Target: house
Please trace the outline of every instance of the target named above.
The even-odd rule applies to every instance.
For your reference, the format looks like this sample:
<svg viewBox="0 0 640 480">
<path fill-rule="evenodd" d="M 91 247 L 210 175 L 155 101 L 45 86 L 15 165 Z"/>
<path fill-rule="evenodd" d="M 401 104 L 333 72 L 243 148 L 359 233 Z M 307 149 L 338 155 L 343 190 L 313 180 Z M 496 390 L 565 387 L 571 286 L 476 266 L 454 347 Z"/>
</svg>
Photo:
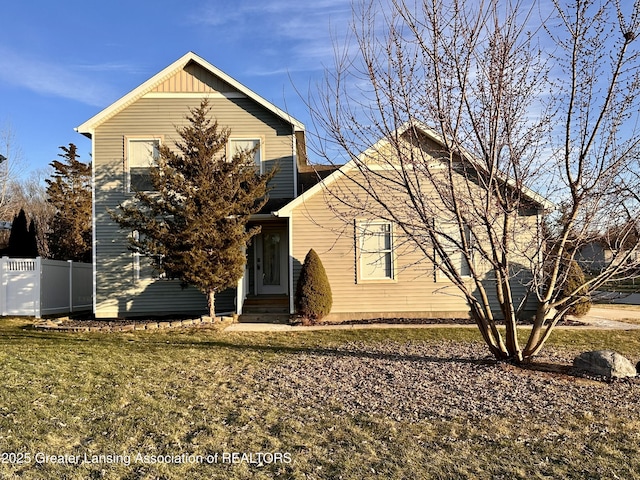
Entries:
<svg viewBox="0 0 640 480">
<path fill-rule="evenodd" d="M 610 266 L 628 265 L 637 267 L 640 257 L 639 253 L 631 246 L 628 248 L 613 248 L 610 243 L 603 239 L 591 241 L 580 247 L 576 255 L 576 259 L 581 268 L 586 272 L 591 273 L 598 273 Z"/>
<path fill-rule="evenodd" d="M 294 118 L 195 54 L 189 52 L 154 76 L 78 127 L 78 132 L 92 139 L 93 191 L 93 216 L 94 312 L 97 317 L 105 318 L 154 314 L 200 314 L 206 310 L 206 300 L 196 288 L 182 288 L 177 281 L 153 278 L 153 270 L 127 247 L 127 237 L 132 232 L 123 232 L 110 216 L 109 211 L 131 197 L 136 185 L 145 179 L 144 172 L 153 161 L 153 155 L 160 143 L 170 144 L 177 139 L 176 126 L 185 124 L 189 109 L 198 106 L 206 97 L 219 123 L 232 128 L 229 149 L 260 144 L 256 160 L 263 172 L 278 166 L 279 170 L 271 185 L 269 209 L 277 209 L 297 196 L 297 174 L 298 150 L 304 151 L 304 126 Z M 253 275 L 254 279 L 247 284 L 253 293 L 287 295 L 290 289 L 287 267 L 288 237 L 286 221 L 267 214 L 257 216 L 254 221 L 263 225 L 263 232 L 255 240 L 250 257 L 266 275 Z M 222 311 L 234 311 L 238 300 L 228 291 L 215 301 Z M 262 266 L 262 255 L 253 255 L 253 250 L 264 249 L 269 255 Z"/>
<path fill-rule="evenodd" d="M 588 243 L 581 247 L 576 256 L 577 261 L 583 270 L 589 272 L 599 272 L 610 264 L 615 255 L 615 251 L 608 245 L 604 242 L 596 240 Z"/>
<path fill-rule="evenodd" d="M 78 127 L 77 131 L 92 139 L 94 220 L 93 284 L 95 316 L 101 318 L 150 315 L 194 315 L 206 312 L 206 298 L 194 287 L 183 288 L 178 281 L 154 277 L 153 269 L 128 249 L 127 237 L 133 233 L 122 231 L 107 212 L 132 196 L 133 189 L 153 160 L 153 153 L 161 142 L 171 144 L 176 138 L 175 126 L 183 124 L 189 109 L 197 106 L 206 97 L 218 122 L 231 128 L 230 147 L 260 145 L 256 160 L 262 172 L 278 166 L 267 206 L 250 221 L 262 227 L 247 250 L 245 274 L 236 288 L 221 293 L 216 299 L 216 308 L 221 312 L 236 312 L 243 315 L 259 312 L 293 313 L 295 285 L 305 256 L 312 247 L 321 257 L 332 287 L 334 302 L 330 319 L 403 316 L 468 316 L 468 306 L 452 284 L 414 248 L 399 240 L 393 223 L 378 219 L 371 209 L 366 216 L 331 200 L 340 196 L 340 189 L 348 186 L 350 195 L 366 200 L 366 193 L 358 188 L 358 170 L 352 161 L 338 169 L 327 167 L 315 170 L 306 162 L 305 125 L 195 54 L 190 52 Z M 532 208 L 522 216 L 531 233 L 524 236 L 530 242 L 535 236 L 546 201 L 530 194 Z M 437 137 L 424 128 L 425 145 L 438 144 Z M 383 142 L 371 148 L 385 148 Z M 459 268 L 466 268 L 461 258 Z"/>
</svg>

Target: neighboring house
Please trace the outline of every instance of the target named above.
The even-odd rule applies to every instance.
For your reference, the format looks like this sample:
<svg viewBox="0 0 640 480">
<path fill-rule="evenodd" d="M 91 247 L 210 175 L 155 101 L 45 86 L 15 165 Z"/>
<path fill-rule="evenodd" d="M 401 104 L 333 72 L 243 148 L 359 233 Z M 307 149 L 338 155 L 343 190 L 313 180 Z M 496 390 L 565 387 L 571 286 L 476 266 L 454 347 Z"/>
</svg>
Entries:
<svg viewBox="0 0 640 480">
<path fill-rule="evenodd" d="M 605 240 L 595 240 L 582 246 L 579 250 L 576 256 L 576 260 L 585 272 L 598 273 L 611 265 L 615 266 L 620 265 L 624 258 L 627 257 L 626 264 L 637 264 L 640 259 L 640 253 L 637 251 L 630 252 L 630 250 L 612 248 Z"/>
<path fill-rule="evenodd" d="M 599 241 L 593 241 L 581 247 L 577 254 L 576 259 L 583 270 L 587 272 L 599 272 L 610 264 L 615 255 L 615 251 L 603 242 Z"/>
<path fill-rule="evenodd" d="M 397 241 L 394 225 L 370 215 L 355 213 L 335 202 L 336 190 L 359 175 L 351 161 L 339 169 L 324 166 L 316 170 L 307 163 L 304 125 L 198 56 L 190 52 L 76 129 L 92 139 L 94 197 L 94 312 L 98 318 L 169 314 L 192 315 L 206 313 L 206 298 L 193 287 L 182 288 L 179 281 L 156 278 L 146 259 L 141 259 L 127 248 L 129 232 L 122 231 L 107 212 L 132 196 L 132 188 L 153 162 L 153 153 L 160 143 L 172 144 L 177 136 L 175 128 L 185 123 L 189 108 L 197 107 L 203 98 L 208 98 L 213 114 L 220 124 L 231 128 L 230 148 L 260 144 L 257 162 L 263 172 L 278 166 L 267 206 L 250 220 L 263 228 L 248 247 L 245 275 L 236 288 L 222 293 L 215 299 L 218 312 L 236 312 L 245 315 L 249 312 L 274 311 L 293 314 L 293 294 L 302 263 L 309 249 L 314 248 L 325 266 L 333 294 L 332 319 L 403 316 L 467 316 L 468 308 L 463 298 L 438 270 L 407 245 Z M 534 239 L 546 203 L 532 193 L 530 211 L 523 214 L 532 234 L 523 236 L 528 242 Z M 367 193 L 352 186 L 351 195 L 365 198 Z M 437 138 L 425 131 L 427 141 L 437 143 Z"/>
</svg>

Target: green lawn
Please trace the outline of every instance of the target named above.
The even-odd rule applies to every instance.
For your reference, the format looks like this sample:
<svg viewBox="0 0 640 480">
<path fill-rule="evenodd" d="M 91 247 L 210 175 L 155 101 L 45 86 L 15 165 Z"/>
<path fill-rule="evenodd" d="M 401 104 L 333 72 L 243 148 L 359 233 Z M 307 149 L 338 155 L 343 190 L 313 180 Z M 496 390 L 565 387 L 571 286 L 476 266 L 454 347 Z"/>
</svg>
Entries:
<svg viewBox="0 0 640 480">
<path fill-rule="evenodd" d="M 270 401 L 254 378 L 285 359 L 319 350 L 329 352 L 350 341 L 372 346 L 384 342 L 479 342 L 479 335 L 473 329 L 415 329 L 338 331 L 265 334 L 228 334 L 212 328 L 114 334 L 71 334 L 33 331 L 25 319 L 0 319 L 0 361 L 2 381 L 0 392 L 0 478 L 25 478 L 228 479 L 503 478 L 640 478 L 640 420 L 620 417 L 618 409 L 600 419 L 578 412 L 548 426 L 543 418 L 496 418 L 481 423 L 444 416 L 410 421 L 367 413 L 346 414 L 337 405 L 317 403 L 314 408 L 292 402 Z M 640 332 L 592 332 L 558 331 L 549 345 L 579 351 L 598 348 L 610 348 L 635 357 L 640 351 Z M 550 375 L 532 371 L 527 375 Z M 253 459 L 241 456 L 253 452 Z"/>
</svg>

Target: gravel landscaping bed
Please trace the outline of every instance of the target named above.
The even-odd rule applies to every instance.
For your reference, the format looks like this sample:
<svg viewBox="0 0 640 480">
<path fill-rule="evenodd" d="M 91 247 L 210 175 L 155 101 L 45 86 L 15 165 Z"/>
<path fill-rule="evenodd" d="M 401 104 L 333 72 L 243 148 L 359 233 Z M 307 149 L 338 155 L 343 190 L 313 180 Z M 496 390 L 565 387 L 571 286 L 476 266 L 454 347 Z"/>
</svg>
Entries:
<svg viewBox="0 0 640 480">
<path fill-rule="evenodd" d="M 530 367 L 524 368 L 493 360 L 482 345 L 451 342 L 438 344 L 412 343 L 386 343 L 373 346 L 353 343 L 336 348 L 292 355 L 254 377 L 264 395 L 281 402 L 306 408 L 325 406 L 350 415 L 364 414 L 381 415 L 401 421 L 411 421 L 423 419 L 465 419 L 477 421 L 498 417 L 524 420 L 528 418 L 544 418 L 552 424 L 561 424 L 565 415 L 601 415 L 618 413 L 626 418 L 640 418 L 640 378 L 616 380 L 609 383 L 577 376 L 570 366 L 576 353 L 558 351 L 548 348 Z"/>
<path fill-rule="evenodd" d="M 357 325 L 380 324 L 409 325 L 421 325 L 425 324 L 444 325 L 452 324 L 459 325 L 476 325 L 476 322 L 470 318 L 407 318 L 403 317 L 385 318 L 379 318 L 352 320 L 348 320 L 340 322 L 317 322 L 313 325 Z M 577 320 L 564 318 L 558 322 L 557 326 L 584 326 L 585 323 Z M 521 320 L 518 325 L 532 325 L 531 321 Z M 504 322 L 498 320 L 496 325 L 504 325 Z M 297 324 L 304 324 L 301 320 Z"/>
</svg>

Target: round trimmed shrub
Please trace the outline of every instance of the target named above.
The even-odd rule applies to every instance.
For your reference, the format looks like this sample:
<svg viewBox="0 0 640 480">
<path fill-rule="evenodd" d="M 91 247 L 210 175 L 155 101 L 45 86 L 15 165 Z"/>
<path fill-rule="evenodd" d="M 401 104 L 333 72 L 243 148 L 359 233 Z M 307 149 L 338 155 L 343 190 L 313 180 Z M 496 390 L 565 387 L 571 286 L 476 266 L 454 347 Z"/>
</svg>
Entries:
<svg viewBox="0 0 640 480">
<path fill-rule="evenodd" d="M 330 313 L 332 305 L 332 296 L 330 284 L 325 270 L 319 257 L 315 251 L 311 249 L 306 256 L 298 279 L 295 300 L 295 304 L 296 312 L 301 316 L 313 322 L 317 321 Z"/>
</svg>

